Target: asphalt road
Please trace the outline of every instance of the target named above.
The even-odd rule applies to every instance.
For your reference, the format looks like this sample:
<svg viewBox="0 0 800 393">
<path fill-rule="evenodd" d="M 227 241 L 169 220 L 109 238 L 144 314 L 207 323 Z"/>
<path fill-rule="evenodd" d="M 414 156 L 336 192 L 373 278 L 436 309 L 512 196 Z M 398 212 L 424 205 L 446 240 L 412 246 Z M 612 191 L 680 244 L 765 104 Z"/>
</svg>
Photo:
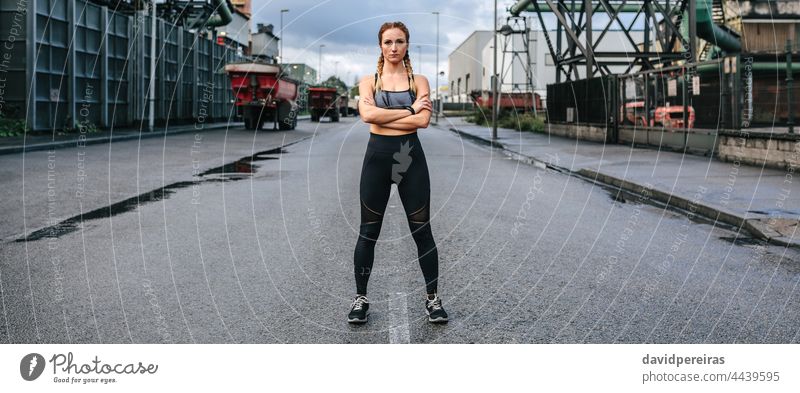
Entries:
<svg viewBox="0 0 800 393">
<path fill-rule="evenodd" d="M 768 245 L 713 225 L 649 204 L 646 198 L 613 195 L 608 190 L 575 177 L 526 165 L 446 131 L 446 124 L 419 131 L 431 173 L 433 229 L 440 257 L 440 293 L 451 319 L 448 325 L 429 325 L 423 309 L 424 285 L 401 202 L 394 192 L 389 201 L 369 288 L 371 314 L 369 324 L 351 327 L 345 319 L 354 291 L 352 260 L 359 224 L 358 183 L 369 131 L 358 119 L 346 118 L 340 123 L 300 123 L 297 131 L 250 131 L 232 129 L 0 157 L 0 279 L 2 299 L 0 342 L 91 343 L 603 343 L 619 342 L 696 343 L 791 343 L 800 339 L 800 254 L 797 250 Z"/>
</svg>

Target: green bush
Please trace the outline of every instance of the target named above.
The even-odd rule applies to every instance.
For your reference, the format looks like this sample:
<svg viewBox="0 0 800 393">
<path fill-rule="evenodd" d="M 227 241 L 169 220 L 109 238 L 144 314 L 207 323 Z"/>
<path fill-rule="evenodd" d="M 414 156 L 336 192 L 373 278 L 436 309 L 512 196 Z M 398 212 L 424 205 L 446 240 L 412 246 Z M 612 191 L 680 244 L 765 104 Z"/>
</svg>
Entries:
<svg viewBox="0 0 800 393">
<path fill-rule="evenodd" d="M 513 111 L 505 111 L 498 114 L 498 127 L 517 130 L 518 131 L 541 132 L 545 132 L 544 118 L 534 116 L 532 113 L 524 113 L 518 114 Z M 482 126 L 491 126 L 491 110 L 476 110 L 465 118 L 466 121 Z"/>
<path fill-rule="evenodd" d="M 543 119 L 535 116 L 531 113 L 524 113 L 517 115 L 513 113 L 498 119 L 498 126 L 504 128 L 514 129 L 518 131 L 540 132 L 544 132 L 545 128 Z"/>
<path fill-rule="evenodd" d="M 95 124 L 88 120 L 79 121 L 73 126 L 70 116 L 67 116 L 65 120 L 65 125 L 59 134 L 86 133 L 96 133 L 102 131 Z"/>
<path fill-rule="evenodd" d="M 477 125 L 485 126 L 490 124 L 491 118 L 491 110 L 481 110 L 480 108 L 476 108 L 469 114 L 465 118 L 466 121 L 473 123 Z"/>
<path fill-rule="evenodd" d="M 9 119 L 5 117 L 1 112 L 0 114 L 0 137 L 11 137 L 21 135 L 27 131 L 25 121 L 21 119 Z"/>
</svg>

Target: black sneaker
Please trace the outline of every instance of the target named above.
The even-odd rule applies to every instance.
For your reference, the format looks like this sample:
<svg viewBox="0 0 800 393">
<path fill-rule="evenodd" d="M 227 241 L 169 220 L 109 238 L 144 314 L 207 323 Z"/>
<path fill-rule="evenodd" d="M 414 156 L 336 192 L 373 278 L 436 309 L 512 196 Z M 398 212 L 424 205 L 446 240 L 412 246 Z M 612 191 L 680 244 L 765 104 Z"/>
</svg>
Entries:
<svg viewBox="0 0 800 393">
<path fill-rule="evenodd" d="M 351 310 L 348 315 L 348 323 L 363 323 L 367 322 L 368 312 L 369 306 L 369 302 L 366 296 L 357 295 L 352 303 Z"/>
<path fill-rule="evenodd" d="M 425 307 L 429 322 L 436 323 L 446 323 L 448 320 L 448 316 L 444 309 L 443 309 L 441 300 L 438 296 L 438 294 L 434 294 L 434 299 L 428 299 L 427 295 L 426 298 Z"/>
</svg>

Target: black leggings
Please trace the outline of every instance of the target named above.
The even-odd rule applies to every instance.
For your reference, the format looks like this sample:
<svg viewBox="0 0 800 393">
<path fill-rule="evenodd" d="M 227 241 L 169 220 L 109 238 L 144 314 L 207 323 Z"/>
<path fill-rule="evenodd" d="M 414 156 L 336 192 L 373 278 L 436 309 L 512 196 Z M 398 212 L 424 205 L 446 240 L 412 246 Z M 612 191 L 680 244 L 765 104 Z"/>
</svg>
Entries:
<svg viewBox="0 0 800 393">
<path fill-rule="evenodd" d="M 424 152 L 416 132 L 399 136 L 387 136 L 371 133 L 362 167 L 360 183 L 361 215 L 360 234 L 354 251 L 354 269 L 357 293 L 366 295 L 368 281 L 374 261 L 374 248 L 380 233 L 383 217 L 390 193 L 392 183 L 397 184 L 397 189 L 408 219 L 408 224 L 418 250 L 418 259 L 426 284 L 427 294 L 437 293 L 438 269 L 438 253 L 430 225 L 430 184 L 428 168 Z"/>
</svg>

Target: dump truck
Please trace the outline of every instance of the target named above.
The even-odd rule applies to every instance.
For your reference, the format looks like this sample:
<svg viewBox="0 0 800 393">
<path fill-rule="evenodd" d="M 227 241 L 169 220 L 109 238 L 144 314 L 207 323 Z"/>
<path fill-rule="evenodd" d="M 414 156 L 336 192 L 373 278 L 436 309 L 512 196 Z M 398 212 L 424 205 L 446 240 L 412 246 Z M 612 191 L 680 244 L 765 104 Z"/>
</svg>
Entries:
<svg viewBox="0 0 800 393">
<path fill-rule="evenodd" d="M 338 99 L 339 101 L 338 106 L 339 104 L 339 112 L 341 117 L 347 117 L 350 113 L 349 114 L 348 103 L 348 97 L 347 93 L 340 95 Z"/>
<path fill-rule="evenodd" d="M 336 88 L 316 86 L 309 88 L 309 99 L 308 104 L 312 122 L 319 122 L 322 117 L 329 117 L 332 122 L 338 122 L 340 114 L 339 111 L 339 95 Z"/>
<path fill-rule="evenodd" d="M 266 121 L 273 122 L 273 129 L 288 130 L 296 129 L 298 110 L 296 102 L 298 91 L 299 82 L 288 77 L 282 72 L 279 65 L 254 62 L 228 63 L 224 68 L 230 78 L 235 98 L 235 104 L 238 114 L 244 119 L 245 127 L 251 130 L 260 130 Z"/>
</svg>

